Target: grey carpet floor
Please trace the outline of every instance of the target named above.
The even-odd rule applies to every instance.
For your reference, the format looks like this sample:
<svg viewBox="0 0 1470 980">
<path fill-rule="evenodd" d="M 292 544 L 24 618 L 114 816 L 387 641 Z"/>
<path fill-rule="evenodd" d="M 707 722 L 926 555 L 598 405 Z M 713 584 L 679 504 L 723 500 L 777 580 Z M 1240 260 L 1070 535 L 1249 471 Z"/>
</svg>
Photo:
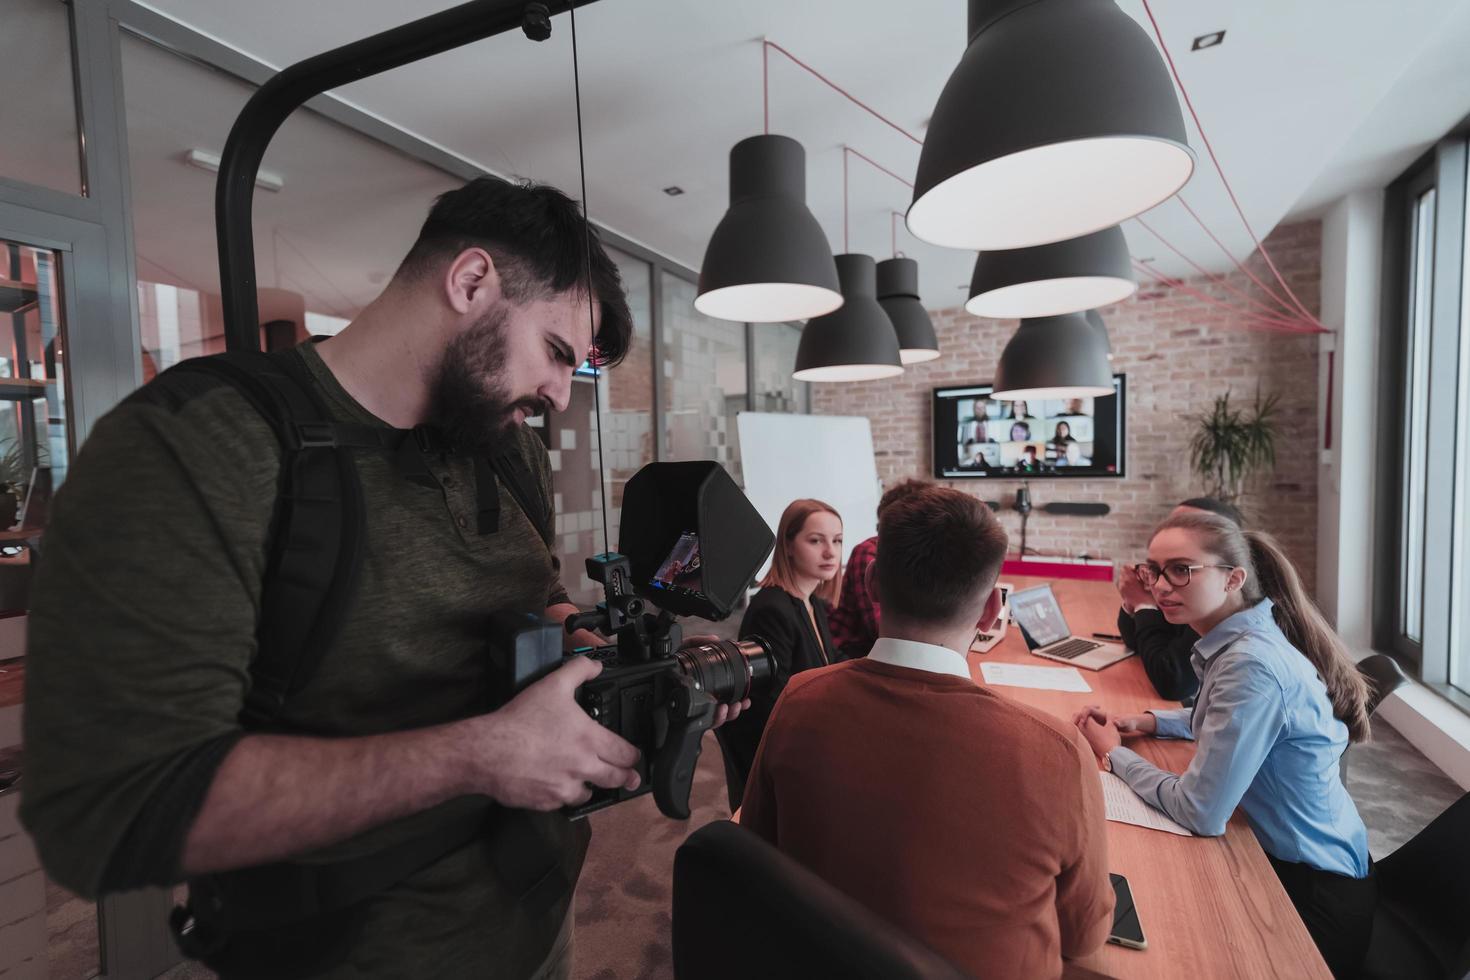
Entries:
<svg viewBox="0 0 1470 980">
<path fill-rule="evenodd" d="M 650 796 L 592 815 L 593 839 L 576 899 L 576 980 L 670 980 L 670 887 L 674 852 L 685 837 L 703 824 L 729 816 L 719 751 L 713 738 L 707 738 L 691 793 L 692 819 L 683 823 L 661 817 Z M 1380 859 L 1414 835 L 1461 795 L 1461 790 L 1386 723 L 1374 721 L 1374 741 L 1351 749 L 1348 771 L 1349 788 L 1368 827 L 1372 854 Z M 53 980 L 80 980 L 97 975 L 95 935 L 83 924 L 92 915 L 90 905 L 54 889 L 49 918 L 53 930 L 52 973 Z M 214 975 L 199 966 L 185 963 L 163 975 L 170 980 L 203 980 Z"/>
</svg>

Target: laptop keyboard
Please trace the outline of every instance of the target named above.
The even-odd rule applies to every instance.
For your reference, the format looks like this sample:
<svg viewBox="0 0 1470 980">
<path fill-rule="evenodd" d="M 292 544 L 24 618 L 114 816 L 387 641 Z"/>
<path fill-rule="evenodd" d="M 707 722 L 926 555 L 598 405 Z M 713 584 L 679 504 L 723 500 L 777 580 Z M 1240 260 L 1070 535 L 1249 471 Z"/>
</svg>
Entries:
<svg viewBox="0 0 1470 980">
<path fill-rule="evenodd" d="M 1074 658 L 1102 646 L 1102 644 L 1082 639 L 1073 639 L 1048 648 L 1044 651 L 1047 655 L 1069 659 Z"/>
</svg>

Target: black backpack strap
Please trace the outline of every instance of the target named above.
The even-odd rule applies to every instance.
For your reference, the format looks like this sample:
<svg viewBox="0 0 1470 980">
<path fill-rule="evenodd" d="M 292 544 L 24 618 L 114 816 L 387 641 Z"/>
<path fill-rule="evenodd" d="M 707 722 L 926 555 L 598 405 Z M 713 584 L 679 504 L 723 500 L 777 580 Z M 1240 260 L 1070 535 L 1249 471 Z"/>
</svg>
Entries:
<svg viewBox="0 0 1470 980">
<path fill-rule="evenodd" d="M 492 454 L 487 460 L 477 459 L 477 478 L 483 488 L 485 481 L 480 471 L 486 463 L 506 486 L 519 506 L 527 516 L 548 548 L 552 549 L 553 537 L 552 514 L 526 461 L 519 451 L 512 449 Z M 485 512 L 484 490 L 481 490 L 481 514 Z"/>
<path fill-rule="evenodd" d="M 366 533 L 365 505 L 351 449 L 365 440 L 368 427 L 336 424 L 316 394 L 310 373 L 293 350 L 275 353 L 236 352 L 184 361 L 167 372 L 205 372 L 235 387 L 271 426 L 283 450 L 257 634 L 258 650 L 251 667 L 252 685 L 240 718 L 250 730 L 271 729 L 288 698 L 311 678 L 345 619 L 353 597 Z"/>
</svg>

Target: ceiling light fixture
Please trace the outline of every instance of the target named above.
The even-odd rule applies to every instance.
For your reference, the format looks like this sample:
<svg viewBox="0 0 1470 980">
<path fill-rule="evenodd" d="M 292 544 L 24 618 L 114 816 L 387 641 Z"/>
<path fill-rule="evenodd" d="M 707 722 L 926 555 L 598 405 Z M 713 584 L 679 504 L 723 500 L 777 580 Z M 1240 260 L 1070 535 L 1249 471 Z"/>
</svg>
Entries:
<svg viewBox="0 0 1470 980">
<path fill-rule="evenodd" d="M 876 263 L 876 294 L 879 304 L 888 316 L 898 340 L 901 364 L 906 365 L 931 361 L 941 356 L 932 320 L 920 301 L 918 286 L 918 263 L 912 258 L 896 257 Z"/>
<path fill-rule="evenodd" d="M 1071 313 L 1058 316 L 1024 319 L 1004 349 L 996 370 L 992 398 L 999 400 L 1040 400 L 1113 395 L 1114 389 L 1104 338 L 1083 313 Z"/>
<path fill-rule="evenodd" d="M 1191 47 L 1191 51 L 1198 51 L 1207 49 L 1218 46 L 1223 43 L 1226 32 L 1224 29 L 1199 36 L 1194 38 Z"/>
<path fill-rule="evenodd" d="M 743 139 L 730 152 L 730 206 L 710 239 L 701 268 L 695 306 L 703 314 L 725 320 L 749 322 L 778 322 L 805 319 L 831 312 L 844 302 L 827 237 L 805 203 L 805 151 L 799 143 L 789 137 L 768 134 Z"/>
<path fill-rule="evenodd" d="M 1087 310 L 1120 302 L 1138 290 L 1125 237 L 1120 227 L 1116 225 L 1101 231 L 1056 243 L 1011 250 L 985 251 L 978 255 L 965 309 L 973 315 L 1001 319 L 1049 316 Z"/>
<path fill-rule="evenodd" d="M 842 306 L 834 312 L 811 319 L 802 333 L 792 379 L 799 381 L 830 382 L 876 380 L 903 374 L 898 340 L 888 314 L 878 301 L 876 293 L 876 265 L 871 255 L 843 254 L 834 257 L 843 297 Z"/>
<path fill-rule="evenodd" d="M 1101 337 L 1106 351 L 1107 361 L 1112 362 L 1115 356 L 1112 348 L 1111 341 L 1104 322 L 1096 309 L 1086 311 L 1084 315 L 1088 322 Z"/>
<path fill-rule="evenodd" d="M 917 237 L 937 245 L 985 250 L 1020 248 L 1068 239 L 1106 228 L 1166 200 L 1186 183 L 1195 166 L 1171 79 L 1149 35 L 1110 0 L 969 0 L 969 45 L 938 99 L 921 154 L 907 225 Z"/>
<path fill-rule="evenodd" d="M 207 172 L 218 173 L 221 165 L 221 156 L 196 148 L 191 148 L 185 152 L 183 159 L 185 163 Z M 280 192 L 284 187 L 283 177 L 269 171 L 257 170 L 254 182 L 255 186 L 271 192 Z"/>
</svg>

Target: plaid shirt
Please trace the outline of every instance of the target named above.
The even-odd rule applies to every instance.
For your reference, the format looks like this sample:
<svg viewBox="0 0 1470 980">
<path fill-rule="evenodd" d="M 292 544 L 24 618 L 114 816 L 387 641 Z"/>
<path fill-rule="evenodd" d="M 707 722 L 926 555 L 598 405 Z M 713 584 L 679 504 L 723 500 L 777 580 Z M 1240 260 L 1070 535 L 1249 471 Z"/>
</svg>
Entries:
<svg viewBox="0 0 1470 980">
<path fill-rule="evenodd" d="M 877 556 L 877 537 L 872 537 L 856 545 L 850 555 L 844 574 L 839 605 L 829 614 L 828 623 L 833 639 L 844 660 L 865 657 L 878 637 L 880 605 L 867 589 L 867 572 Z"/>
</svg>

